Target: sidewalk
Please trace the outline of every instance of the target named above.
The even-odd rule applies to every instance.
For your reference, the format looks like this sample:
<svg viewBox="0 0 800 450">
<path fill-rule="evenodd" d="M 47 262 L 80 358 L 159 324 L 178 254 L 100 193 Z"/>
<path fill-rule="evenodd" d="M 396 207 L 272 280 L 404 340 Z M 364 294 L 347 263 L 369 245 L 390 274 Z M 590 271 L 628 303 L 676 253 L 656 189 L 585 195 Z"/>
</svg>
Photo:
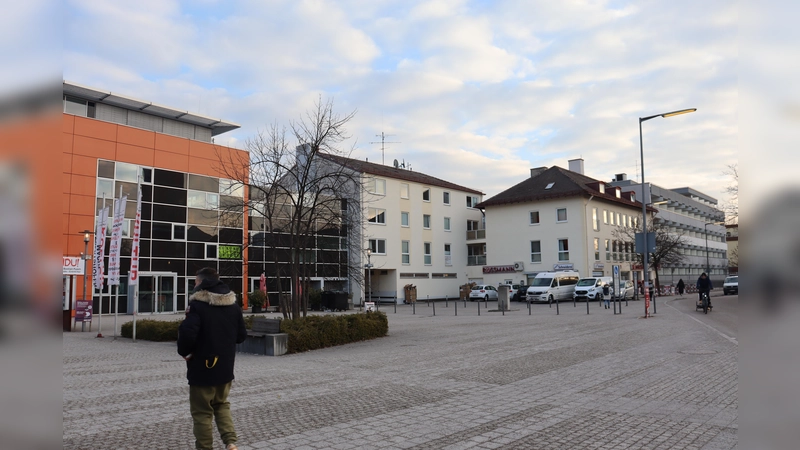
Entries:
<svg viewBox="0 0 800 450">
<path fill-rule="evenodd" d="M 482 303 L 479 317 L 476 303 L 459 303 L 456 317 L 454 302 L 410 305 L 380 306 L 389 319 L 389 337 L 284 357 L 237 355 L 236 377 L 230 398 L 242 449 L 430 449 L 493 448 L 516 449 L 675 448 L 731 449 L 737 447 L 738 347 L 675 309 L 661 306 L 673 297 L 658 298 L 658 315 L 643 320 L 644 301 L 630 302 L 619 316 L 591 301 L 587 316 L 585 303 L 555 305 L 532 305 L 530 315 L 526 303 L 513 303 L 511 312 L 487 312 Z M 124 448 L 193 448 L 184 364 L 173 344 L 94 337 L 96 333 L 64 333 L 64 449 Z M 152 317 L 158 320 L 180 320 L 182 315 Z"/>
</svg>

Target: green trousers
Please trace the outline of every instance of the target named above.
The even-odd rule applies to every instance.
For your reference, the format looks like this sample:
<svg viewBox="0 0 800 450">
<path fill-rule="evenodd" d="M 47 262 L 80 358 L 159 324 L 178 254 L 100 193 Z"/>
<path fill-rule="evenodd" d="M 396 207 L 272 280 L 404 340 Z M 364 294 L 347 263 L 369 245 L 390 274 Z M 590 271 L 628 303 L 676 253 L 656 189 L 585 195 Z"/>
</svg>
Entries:
<svg viewBox="0 0 800 450">
<path fill-rule="evenodd" d="M 222 440 L 224 444 L 236 443 L 238 439 L 235 430 L 230 410 L 230 404 L 227 399 L 231 386 L 231 382 L 223 385 L 213 386 L 190 386 L 190 409 L 193 420 L 193 432 L 196 440 L 195 445 L 196 449 L 213 449 L 213 425 L 211 421 L 215 421 Z"/>
</svg>

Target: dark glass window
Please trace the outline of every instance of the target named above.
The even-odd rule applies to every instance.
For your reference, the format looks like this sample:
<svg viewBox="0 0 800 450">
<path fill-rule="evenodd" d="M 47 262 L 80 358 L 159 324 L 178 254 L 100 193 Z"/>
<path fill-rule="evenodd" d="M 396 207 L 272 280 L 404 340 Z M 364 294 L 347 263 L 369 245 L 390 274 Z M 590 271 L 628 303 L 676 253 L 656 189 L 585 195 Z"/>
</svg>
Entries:
<svg viewBox="0 0 800 450">
<path fill-rule="evenodd" d="M 219 183 L 218 179 L 208 177 L 199 175 L 189 174 L 189 189 L 193 189 L 198 190 L 209 192 L 219 193 Z"/>
<path fill-rule="evenodd" d="M 219 264 L 219 273 L 221 277 L 227 276 L 232 277 L 236 276 L 241 277 L 242 275 L 242 264 L 238 262 L 220 261 Z M 241 285 L 241 279 L 237 282 Z M 231 286 L 236 286 L 235 284 Z"/>
<path fill-rule="evenodd" d="M 148 185 L 143 185 L 141 186 L 142 190 L 142 201 L 145 202 L 152 202 L 152 186 Z"/>
<path fill-rule="evenodd" d="M 152 237 L 151 230 L 151 222 L 142 220 L 140 227 L 140 238 L 150 238 Z M 143 212 L 144 210 L 144 204 L 143 206 Z"/>
<path fill-rule="evenodd" d="M 151 261 L 151 271 L 175 272 L 180 276 L 185 276 L 185 267 L 183 259 L 162 259 L 152 258 Z"/>
<path fill-rule="evenodd" d="M 243 239 L 243 231 L 240 229 L 222 228 L 219 232 L 219 243 L 227 243 L 240 244 Z"/>
<path fill-rule="evenodd" d="M 179 225 L 175 224 L 173 228 L 173 239 L 180 240 L 185 240 L 186 236 L 186 227 L 183 225 Z"/>
<path fill-rule="evenodd" d="M 186 252 L 186 243 L 177 241 L 155 241 L 154 239 L 152 247 L 152 257 L 167 257 L 184 259 Z"/>
<path fill-rule="evenodd" d="M 152 183 L 152 169 L 146 168 L 142 168 L 142 182 L 145 183 Z"/>
<path fill-rule="evenodd" d="M 260 247 L 254 247 L 252 246 L 248 248 L 248 259 L 251 261 L 263 261 L 264 251 L 264 249 Z"/>
<path fill-rule="evenodd" d="M 182 173 L 160 169 L 154 169 L 154 184 L 162 186 L 166 186 L 180 188 L 186 188 L 186 174 Z"/>
<path fill-rule="evenodd" d="M 216 226 L 218 222 L 219 214 L 215 211 L 190 208 L 188 210 L 188 219 L 187 223 L 189 223 L 201 225 Z"/>
<path fill-rule="evenodd" d="M 212 268 L 217 269 L 217 261 L 210 261 L 203 259 L 199 260 L 187 260 L 186 264 L 186 268 L 187 272 L 191 277 L 189 281 L 189 288 L 192 289 L 194 285 L 194 275 L 201 269 L 208 267 Z"/>
<path fill-rule="evenodd" d="M 236 197 L 221 195 L 219 198 L 219 208 L 224 210 L 228 212 L 234 212 L 243 213 L 244 209 L 243 207 L 244 203 L 242 199 Z"/>
<path fill-rule="evenodd" d="M 153 222 L 152 225 L 152 239 L 172 240 L 172 223 L 165 223 Z"/>
<path fill-rule="evenodd" d="M 114 179 L 115 162 L 111 161 L 98 160 L 98 166 L 97 175 L 98 177 Z"/>
<path fill-rule="evenodd" d="M 182 223 L 186 223 L 186 208 L 180 207 L 161 205 L 153 205 L 153 220 L 162 221 Z"/>
<path fill-rule="evenodd" d="M 151 241 L 147 239 L 140 239 L 140 249 L 139 253 L 141 258 L 140 259 L 140 266 L 141 264 L 142 258 L 145 258 L 150 257 L 151 253 L 150 251 L 151 247 Z M 144 270 L 142 269 L 140 268 L 140 270 Z"/>
<path fill-rule="evenodd" d="M 196 243 L 188 242 L 187 245 L 187 258 L 202 259 L 205 257 L 205 243 Z"/>
<path fill-rule="evenodd" d="M 121 193 L 128 196 L 128 200 L 127 205 L 129 205 L 136 202 L 137 190 L 137 183 L 133 182 L 125 182 L 117 181 L 115 184 L 115 198 L 119 198 Z"/>
<path fill-rule="evenodd" d="M 216 259 L 217 257 L 217 246 L 215 245 L 207 245 L 206 248 L 206 257 L 209 258 Z"/>
<path fill-rule="evenodd" d="M 187 196 L 187 190 L 169 188 L 156 186 L 153 190 L 153 203 L 161 203 L 182 206 L 186 206 Z"/>
<path fill-rule="evenodd" d="M 187 239 L 191 241 L 210 242 L 217 242 L 217 229 L 213 227 L 189 226 L 187 233 Z"/>
</svg>

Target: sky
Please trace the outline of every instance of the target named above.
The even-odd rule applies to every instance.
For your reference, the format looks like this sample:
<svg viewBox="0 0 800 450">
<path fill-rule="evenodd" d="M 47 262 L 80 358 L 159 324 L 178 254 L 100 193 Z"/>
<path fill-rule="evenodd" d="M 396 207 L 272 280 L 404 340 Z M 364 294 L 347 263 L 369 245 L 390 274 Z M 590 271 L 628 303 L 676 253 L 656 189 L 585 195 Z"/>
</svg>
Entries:
<svg viewBox="0 0 800 450">
<path fill-rule="evenodd" d="M 354 158 L 390 165 L 396 159 L 415 170 L 484 192 L 488 198 L 526 179 L 533 167 L 557 165 L 566 168 L 570 159 L 584 158 L 586 176 L 608 181 L 619 172 L 636 181 L 641 177 L 638 118 L 686 108 L 698 108 L 695 113 L 642 123 L 646 180 L 667 188 L 690 186 L 723 202 L 730 177 L 724 174 L 729 164 L 738 164 L 738 11 L 735 2 L 724 0 L 626 1 L 450 0 L 428 1 L 387 0 L 195 1 L 145 0 L 133 2 L 69 0 L 64 3 L 63 76 L 65 80 L 233 122 L 242 128 L 218 136 L 215 143 L 242 148 L 246 140 L 271 124 L 301 120 L 319 98 L 332 99 L 337 114 L 356 113 L 346 128 L 352 139 L 344 144 Z M 381 132 L 387 135 L 384 156 L 379 143 Z"/>
</svg>

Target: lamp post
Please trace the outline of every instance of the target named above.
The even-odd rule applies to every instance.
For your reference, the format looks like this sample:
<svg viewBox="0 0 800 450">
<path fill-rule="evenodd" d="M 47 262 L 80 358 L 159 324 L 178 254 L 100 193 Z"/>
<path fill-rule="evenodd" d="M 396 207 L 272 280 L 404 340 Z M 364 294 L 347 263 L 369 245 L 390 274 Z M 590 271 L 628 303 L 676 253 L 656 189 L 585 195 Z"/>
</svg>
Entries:
<svg viewBox="0 0 800 450">
<path fill-rule="evenodd" d="M 645 192 L 645 177 L 643 151 L 642 122 L 658 117 L 666 118 L 687 113 L 695 112 L 696 108 L 680 110 L 639 118 L 640 150 L 641 173 L 642 177 L 641 181 L 642 191 L 642 227 L 644 245 L 642 250 L 643 256 L 643 290 L 647 290 L 648 286 L 649 270 L 648 266 L 647 229 L 647 215 L 646 211 L 647 206 Z M 647 316 L 647 306 L 644 314 Z"/>
<path fill-rule="evenodd" d="M 706 263 L 706 272 L 709 278 L 711 277 L 710 270 L 709 250 L 708 243 L 708 233 L 707 229 L 708 225 L 717 225 L 725 223 L 718 221 L 716 222 L 708 222 L 704 224 L 705 243 Z"/>
<path fill-rule="evenodd" d="M 369 289 L 368 294 L 368 301 L 371 302 L 371 270 L 372 266 L 371 261 L 371 248 L 367 248 L 366 252 L 368 259 L 368 263 L 364 266 L 367 270 L 368 279 L 368 283 L 367 284 Z"/>
<path fill-rule="evenodd" d="M 83 290 L 83 300 L 86 301 L 87 284 L 88 276 L 88 262 L 91 258 L 88 252 L 88 245 L 92 232 L 89 230 L 85 230 L 81 232 L 84 236 L 84 247 L 85 247 L 83 255 L 84 263 Z M 85 329 L 85 320 L 82 324 L 82 331 L 86 330 Z"/>
</svg>

